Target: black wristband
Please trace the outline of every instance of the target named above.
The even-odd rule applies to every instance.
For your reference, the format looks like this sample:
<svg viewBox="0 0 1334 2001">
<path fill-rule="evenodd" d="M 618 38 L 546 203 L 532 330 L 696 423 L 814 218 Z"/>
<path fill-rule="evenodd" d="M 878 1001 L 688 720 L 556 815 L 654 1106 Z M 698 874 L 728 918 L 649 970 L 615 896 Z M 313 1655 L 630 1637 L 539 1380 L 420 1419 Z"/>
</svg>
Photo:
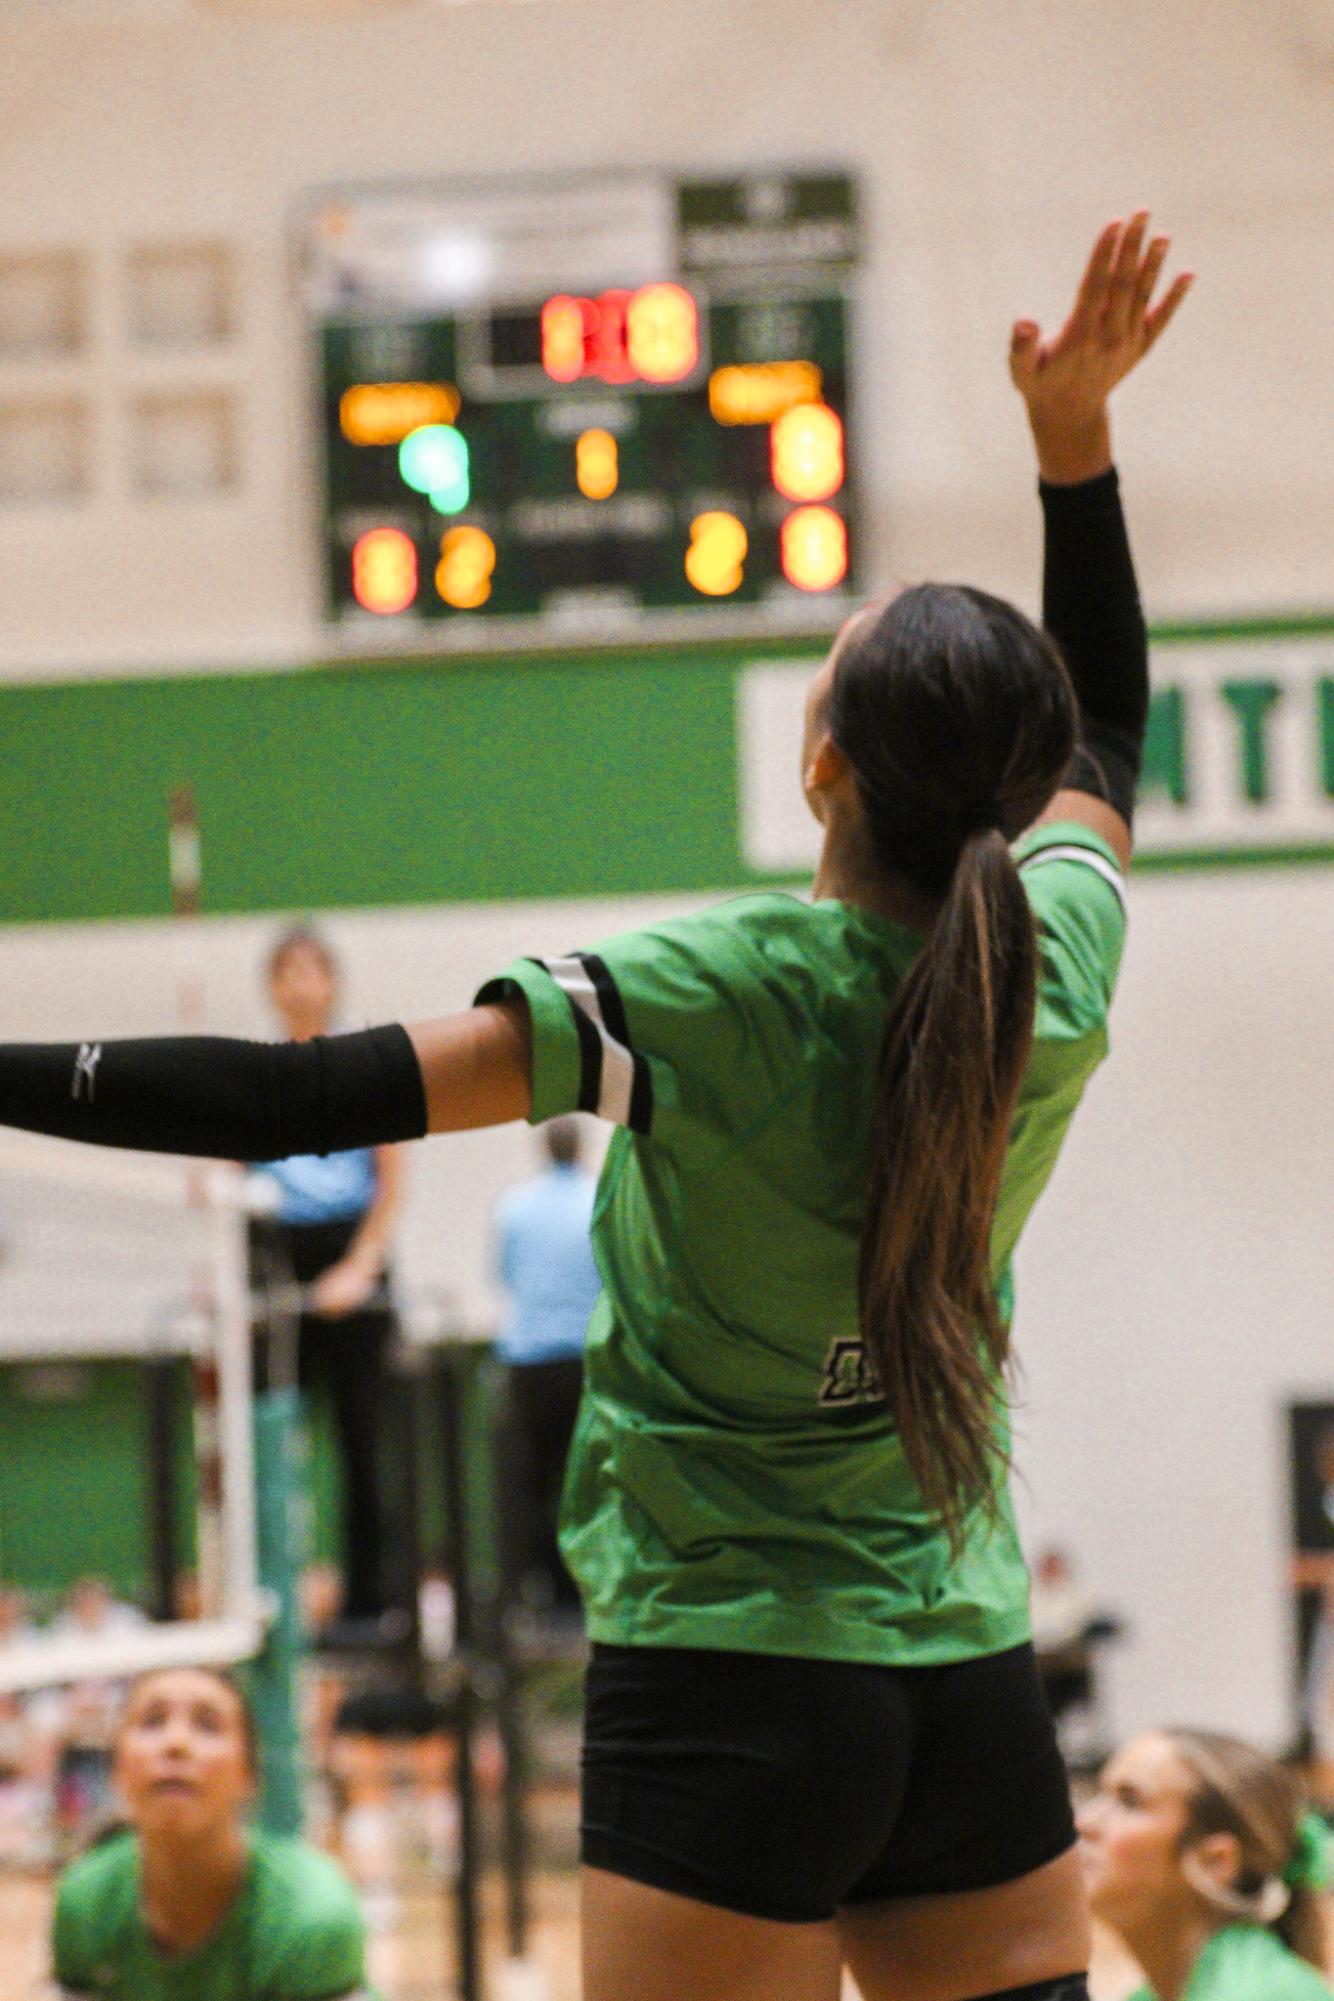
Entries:
<svg viewBox="0 0 1334 2001">
<path fill-rule="evenodd" d="M 423 1136 L 428 1126 L 424 1087 L 415 1051 L 404 1028 L 391 1025 L 302 1043 L 269 1044 L 214 1037 L 169 1037 L 96 1043 L 0 1045 L 0 1123 L 100 1145 L 249 1161 L 282 1159 L 298 1153 L 325 1153 Z"/>
</svg>

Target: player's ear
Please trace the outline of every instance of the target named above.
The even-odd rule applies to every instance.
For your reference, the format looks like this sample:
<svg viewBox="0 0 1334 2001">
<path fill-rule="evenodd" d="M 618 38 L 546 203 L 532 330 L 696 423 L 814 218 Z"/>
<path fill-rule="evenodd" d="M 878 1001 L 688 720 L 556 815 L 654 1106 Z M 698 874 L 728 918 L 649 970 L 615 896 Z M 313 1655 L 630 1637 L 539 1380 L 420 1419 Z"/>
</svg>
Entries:
<svg viewBox="0 0 1334 2001">
<path fill-rule="evenodd" d="M 823 802 L 830 790 L 851 774 L 851 764 L 830 733 L 825 729 L 817 736 L 808 753 L 803 774 L 803 792 L 817 819 L 824 820 Z"/>
<path fill-rule="evenodd" d="M 1219 1831 L 1202 1838 L 1192 1844 L 1189 1852 L 1193 1866 L 1187 1876 L 1203 1876 L 1216 1890 L 1225 1892 L 1233 1886 L 1240 1872 L 1242 1860 L 1241 1844 L 1235 1835 L 1225 1831 Z"/>
</svg>

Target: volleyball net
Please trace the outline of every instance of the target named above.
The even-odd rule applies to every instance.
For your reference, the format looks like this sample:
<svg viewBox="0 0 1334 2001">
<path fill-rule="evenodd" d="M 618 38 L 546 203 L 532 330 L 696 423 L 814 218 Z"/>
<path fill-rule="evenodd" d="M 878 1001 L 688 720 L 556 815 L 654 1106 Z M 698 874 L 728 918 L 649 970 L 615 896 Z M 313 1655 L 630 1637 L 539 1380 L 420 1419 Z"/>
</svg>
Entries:
<svg viewBox="0 0 1334 2001">
<path fill-rule="evenodd" d="M 258 1574 L 244 1176 L 224 1163 L 180 1163 L 7 1133 L 0 1136 L 0 1381 L 6 1449 L 0 1472 L 0 1582 L 38 1601 L 70 1571 L 135 1573 L 156 1617 L 82 1623 L 68 1611 L 45 1624 L 25 1622 L 0 1641 L 0 1693 L 131 1676 L 157 1666 L 237 1663 L 261 1652 L 271 1611 Z M 104 1394 L 108 1375 L 118 1378 L 118 1395 Z M 183 1391 L 191 1422 L 178 1424 Z M 188 1595 L 190 1617 L 172 1599 Z"/>
</svg>

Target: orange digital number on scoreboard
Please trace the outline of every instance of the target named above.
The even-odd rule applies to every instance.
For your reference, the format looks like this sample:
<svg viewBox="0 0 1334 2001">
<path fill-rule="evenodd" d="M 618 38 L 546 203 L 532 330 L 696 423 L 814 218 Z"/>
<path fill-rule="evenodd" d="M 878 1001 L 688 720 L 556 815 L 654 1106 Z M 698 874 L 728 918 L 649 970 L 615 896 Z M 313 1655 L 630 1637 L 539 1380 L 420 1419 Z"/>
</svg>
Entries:
<svg viewBox="0 0 1334 2001">
<path fill-rule="evenodd" d="M 352 549 L 352 586 L 355 599 L 362 608 L 382 616 L 394 615 L 408 608 L 416 598 L 418 585 L 418 568 L 416 547 L 409 536 L 397 529 L 385 527 L 368 531 L 358 538 Z"/>
</svg>

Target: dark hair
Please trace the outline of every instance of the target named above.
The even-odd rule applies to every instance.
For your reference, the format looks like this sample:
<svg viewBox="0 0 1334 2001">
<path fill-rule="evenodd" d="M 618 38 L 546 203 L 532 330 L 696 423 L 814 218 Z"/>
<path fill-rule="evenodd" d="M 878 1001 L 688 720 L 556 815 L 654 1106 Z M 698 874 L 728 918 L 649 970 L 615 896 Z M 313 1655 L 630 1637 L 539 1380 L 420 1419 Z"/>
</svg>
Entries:
<svg viewBox="0 0 1334 2001">
<path fill-rule="evenodd" d="M 563 1116 L 548 1121 L 542 1129 L 542 1138 L 545 1149 L 552 1162 L 559 1165 L 572 1165 L 579 1159 L 582 1148 L 582 1135 L 577 1122 L 573 1117 Z"/>
<path fill-rule="evenodd" d="M 278 976 L 286 959 L 298 951 L 308 951 L 320 960 L 331 980 L 337 980 L 339 972 L 338 963 L 332 946 L 312 925 L 301 923 L 290 927 L 280 934 L 270 949 L 266 964 L 267 979 L 271 982 Z"/>
<path fill-rule="evenodd" d="M 131 1705 L 141 1690 L 148 1684 L 164 1674 L 185 1671 L 206 1675 L 227 1690 L 235 1698 L 241 1721 L 248 1769 L 252 1776 L 258 1776 L 261 1760 L 261 1752 L 256 1717 L 249 1694 L 238 1676 L 225 1667 L 196 1663 L 183 1670 L 168 1666 L 150 1668 L 137 1675 L 130 1684 L 121 1718 L 122 1728 Z"/>
<path fill-rule="evenodd" d="M 1239 1843 L 1240 1859 L 1236 1882 L 1214 1899 L 1225 1917 L 1268 1924 L 1290 1949 L 1323 1971 L 1323 1933 L 1318 1892 L 1301 1884 L 1287 1885 L 1288 1893 L 1277 1916 L 1266 1918 L 1263 1903 L 1273 1884 L 1284 1883 L 1308 1801 L 1298 1776 L 1241 1740 L 1213 1732 L 1172 1728 L 1161 1734 L 1195 1780 L 1180 1843 L 1183 1850 L 1217 1832 L 1231 1834 Z"/>
<path fill-rule="evenodd" d="M 1037 958 L 1033 919 L 1008 843 L 1042 813 L 1069 763 L 1076 732 L 1076 701 L 1053 642 L 1010 605 L 973 588 L 928 584 L 908 589 L 849 633 L 836 660 L 828 718 L 834 740 L 853 766 L 876 870 L 941 900 L 921 952 L 895 998 L 881 1044 L 868 1200 L 861 1242 L 859 1291 L 863 1336 L 919 1487 L 958 1545 L 967 1511 L 996 1506 L 999 1401 L 1009 1336 L 998 1311 L 990 1267 L 990 1238 L 1015 1101 L 1033 1036 Z"/>
</svg>

